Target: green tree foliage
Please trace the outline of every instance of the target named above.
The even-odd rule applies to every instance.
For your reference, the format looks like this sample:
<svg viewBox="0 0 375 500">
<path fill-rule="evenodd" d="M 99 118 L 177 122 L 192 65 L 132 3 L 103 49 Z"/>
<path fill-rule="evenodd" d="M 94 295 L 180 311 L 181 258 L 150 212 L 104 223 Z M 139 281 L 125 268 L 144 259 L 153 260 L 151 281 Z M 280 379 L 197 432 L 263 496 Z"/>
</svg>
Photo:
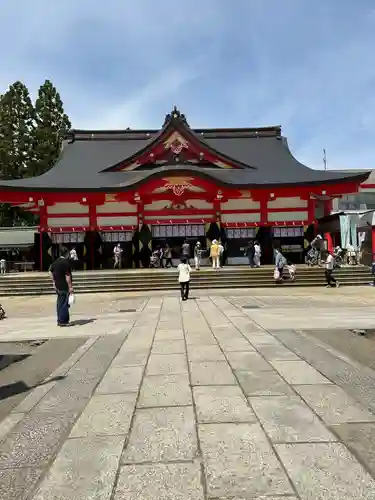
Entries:
<svg viewBox="0 0 375 500">
<path fill-rule="evenodd" d="M 17 80 L 0 98 L 0 175 L 2 179 L 18 179 L 25 176 L 33 154 L 33 137 L 35 125 L 34 116 L 34 108 L 27 87 L 21 82 Z M 6 204 L 0 204 L 0 225 L 5 226 L 22 225 L 26 222 L 34 223 L 35 219 L 33 214 L 25 214 L 17 207 L 13 207 Z"/>
<path fill-rule="evenodd" d="M 33 158 L 28 175 L 33 176 L 40 175 L 50 169 L 56 162 L 60 154 L 61 144 L 63 139 L 71 128 L 71 124 L 67 115 L 65 114 L 62 101 L 59 94 L 51 81 L 46 80 L 43 85 L 39 88 L 38 97 L 35 104 L 35 116 L 36 126 L 34 132 L 34 141 Z"/>
<path fill-rule="evenodd" d="M 0 101 L 0 174 L 3 179 L 16 179 L 24 177 L 26 171 L 30 163 L 32 156 L 34 130 L 35 126 L 33 105 L 27 87 L 21 82 L 18 81 L 11 85 L 6 93 L 1 96 Z"/>
<path fill-rule="evenodd" d="M 0 98 L 0 179 L 16 179 L 41 175 L 54 165 L 59 157 L 62 140 L 71 126 L 69 119 L 64 112 L 63 105 L 59 94 L 51 82 L 47 80 L 40 88 L 34 107 L 27 88 L 22 82 L 16 81 Z M 0 226 L 32 225 L 36 223 L 36 217 L 31 213 L 26 212 L 19 208 L 4 204 L 0 202 Z"/>
</svg>

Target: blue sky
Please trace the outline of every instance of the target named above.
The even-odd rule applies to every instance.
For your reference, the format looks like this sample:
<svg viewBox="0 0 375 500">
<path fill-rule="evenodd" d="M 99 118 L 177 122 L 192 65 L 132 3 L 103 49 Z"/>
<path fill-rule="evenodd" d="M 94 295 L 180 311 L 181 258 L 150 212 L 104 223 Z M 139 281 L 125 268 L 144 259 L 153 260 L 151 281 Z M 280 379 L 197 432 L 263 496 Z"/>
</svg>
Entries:
<svg viewBox="0 0 375 500">
<path fill-rule="evenodd" d="M 375 2 L 371 0 L 182 0 L 65 0 L 60 2 L 48 0 L 2 0 L 0 42 L 3 49 L 0 70 L 0 92 L 17 79 L 24 81 L 34 96 L 38 85 L 48 78 L 57 86 L 75 128 L 157 128 L 175 103 L 185 113 L 192 127 L 248 127 L 281 124 L 293 152 L 301 161 L 314 168 L 322 168 L 322 148 L 327 148 L 328 168 L 374 168 L 375 161 Z"/>
</svg>

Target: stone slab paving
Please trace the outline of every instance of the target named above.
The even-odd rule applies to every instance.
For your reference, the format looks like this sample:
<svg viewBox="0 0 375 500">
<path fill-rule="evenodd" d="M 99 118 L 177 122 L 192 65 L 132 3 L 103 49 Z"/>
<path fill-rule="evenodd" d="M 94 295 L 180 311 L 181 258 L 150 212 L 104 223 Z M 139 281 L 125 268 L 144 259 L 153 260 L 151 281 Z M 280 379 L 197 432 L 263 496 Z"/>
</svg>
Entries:
<svg viewBox="0 0 375 500">
<path fill-rule="evenodd" d="M 241 306 L 252 303 L 265 308 L 275 299 L 199 295 L 196 300 L 181 302 L 176 296 L 154 297 L 144 301 L 132 318 L 121 321 L 113 310 L 109 319 L 82 326 L 87 341 L 56 371 L 63 379 L 54 381 L 52 373 L 45 385 L 36 388 L 0 424 L 0 499 L 5 500 L 279 500 L 375 499 L 375 409 L 366 402 L 375 399 L 375 374 L 345 362 L 292 329 L 280 328 L 278 321 L 266 331 L 259 310 L 246 310 Z M 295 297 L 286 303 L 290 312 L 298 303 Z M 361 384 L 363 391 L 354 391 Z"/>
</svg>

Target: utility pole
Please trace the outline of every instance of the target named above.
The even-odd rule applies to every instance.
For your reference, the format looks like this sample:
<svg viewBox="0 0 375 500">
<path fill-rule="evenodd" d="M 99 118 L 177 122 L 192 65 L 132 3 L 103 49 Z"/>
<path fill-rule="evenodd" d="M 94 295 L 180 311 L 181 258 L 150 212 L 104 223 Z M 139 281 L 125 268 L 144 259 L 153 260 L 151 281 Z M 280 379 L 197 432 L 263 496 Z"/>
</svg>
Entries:
<svg viewBox="0 0 375 500">
<path fill-rule="evenodd" d="M 323 152 L 323 156 L 324 170 L 327 170 L 327 163 L 326 150 L 324 147 Z"/>
</svg>

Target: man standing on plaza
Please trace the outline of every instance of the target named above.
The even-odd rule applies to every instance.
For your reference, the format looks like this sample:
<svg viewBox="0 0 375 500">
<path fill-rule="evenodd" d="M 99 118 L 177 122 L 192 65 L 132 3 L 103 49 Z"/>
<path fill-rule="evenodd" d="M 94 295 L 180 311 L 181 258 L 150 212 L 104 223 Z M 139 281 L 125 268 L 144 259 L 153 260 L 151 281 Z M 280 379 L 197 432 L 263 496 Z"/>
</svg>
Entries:
<svg viewBox="0 0 375 500">
<path fill-rule="evenodd" d="M 68 259 L 69 257 L 69 250 L 64 247 L 61 251 L 61 256 L 54 261 L 50 268 L 50 275 L 52 278 L 54 287 L 57 294 L 57 325 L 61 327 L 68 325 L 70 320 L 69 309 L 69 295 L 73 293 L 72 276 L 71 266 Z"/>
</svg>

